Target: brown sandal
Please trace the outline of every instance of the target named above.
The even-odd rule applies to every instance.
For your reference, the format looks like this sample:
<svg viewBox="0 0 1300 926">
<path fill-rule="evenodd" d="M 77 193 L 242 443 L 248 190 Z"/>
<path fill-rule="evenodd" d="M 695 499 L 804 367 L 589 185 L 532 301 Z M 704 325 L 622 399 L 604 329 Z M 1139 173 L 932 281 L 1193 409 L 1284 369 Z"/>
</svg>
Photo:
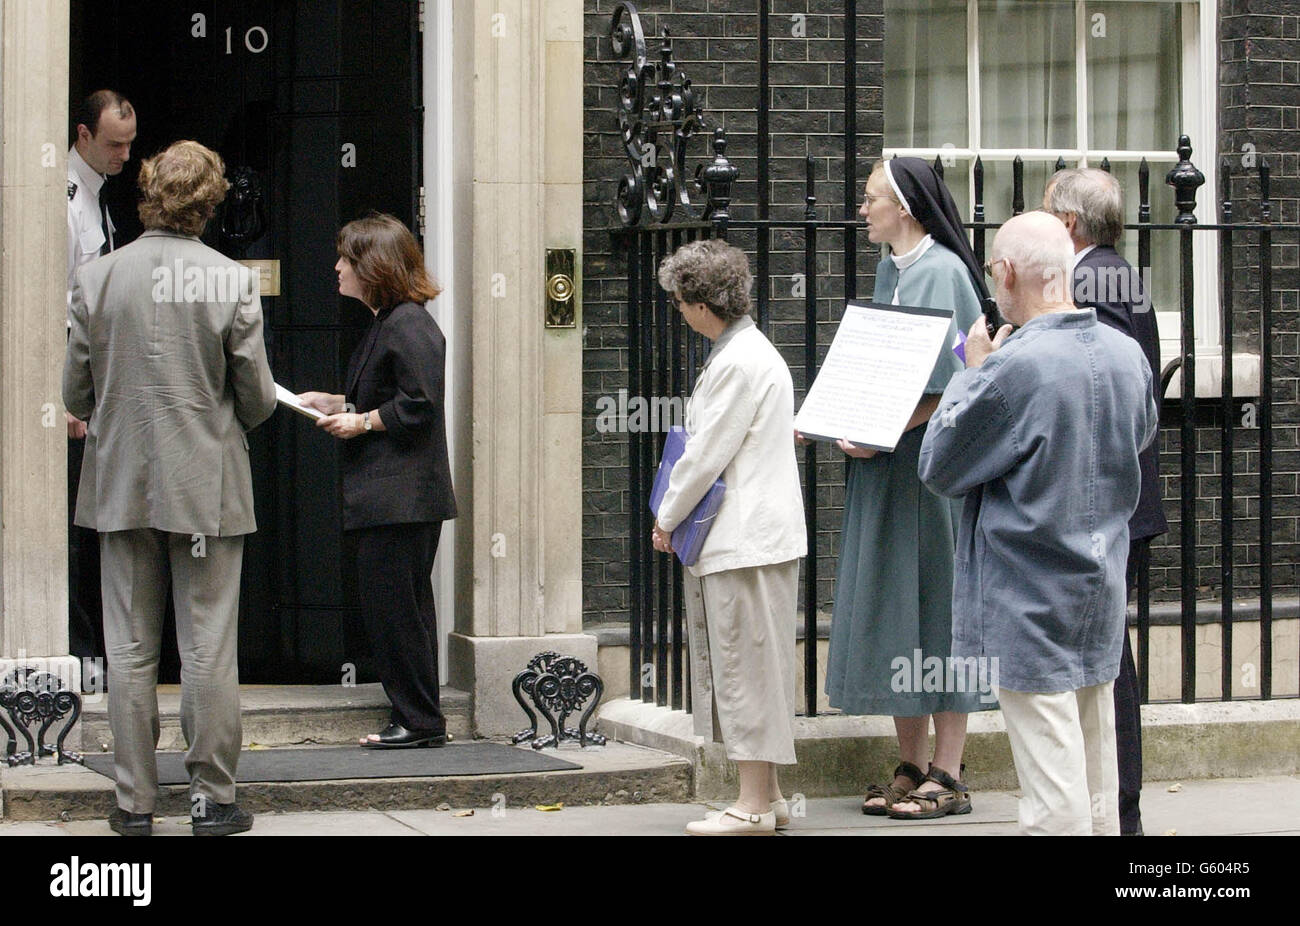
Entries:
<svg viewBox="0 0 1300 926">
<path fill-rule="evenodd" d="M 955 779 L 944 770 L 931 764 L 926 780 L 935 782 L 943 786 L 940 790 L 921 792 L 919 787 L 893 803 L 915 802 L 921 806 L 920 811 L 897 811 L 889 808 L 888 816 L 894 819 L 931 819 L 949 815 L 958 815 L 971 813 L 972 806 L 968 788 L 965 784 Z"/>
<path fill-rule="evenodd" d="M 872 785 L 867 789 L 862 808 L 862 814 L 884 816 L 888 814 L 889 807 L 905 798 L 908 792 L 902 788 L 896 787 L 892 782 L 888 785 Z M 893 771 L 894 778 L 907 777 L 917 788 L 925 779 L 925 773 L 915 765 L 909 762 L 903 761 Z M 876 798 L 883 799 L 884 803 L 880 805 L 870 805 L 866 802 Z"/>
</svg>

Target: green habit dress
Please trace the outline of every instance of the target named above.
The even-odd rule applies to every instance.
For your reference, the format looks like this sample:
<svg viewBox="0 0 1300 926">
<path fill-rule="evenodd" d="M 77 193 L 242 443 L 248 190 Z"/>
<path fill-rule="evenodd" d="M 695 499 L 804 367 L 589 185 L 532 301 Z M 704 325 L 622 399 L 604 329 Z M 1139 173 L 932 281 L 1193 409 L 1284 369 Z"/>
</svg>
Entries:
<svg viewBox="0 0 1300 926">
<path fill-rule="evenodd" d="M 905 433 L 893 453 L 879 453 L 868 459 L 849 457 L 840 555 L 828 657 L 826 689 L 831 705 L 850 714 L 917 716 L 946 711 L 969 712 L 996 708 L 991 694 L 982 695 L 974 683 L 961 684 L 968 692 L 944 691 L 947 673 L 925 675 L 937 656 L 945 668 L 951 647 L 951 606 L 954 542 L 961 501 L 950 502 L 924 488 L 917 475 L 918 458 L 926 424 Z M 967 332 L 982 311 L 969 271 L 953 251 L 935 242 L 900 273 L 893 258 L 882 258 L 877 269 L 874 301 L 886 304 L 896 304 L 953 309 L 955 316 L 924 393 L 938 395 L 963 364 L 951 350 L 958 327 Z"/>
</svg>

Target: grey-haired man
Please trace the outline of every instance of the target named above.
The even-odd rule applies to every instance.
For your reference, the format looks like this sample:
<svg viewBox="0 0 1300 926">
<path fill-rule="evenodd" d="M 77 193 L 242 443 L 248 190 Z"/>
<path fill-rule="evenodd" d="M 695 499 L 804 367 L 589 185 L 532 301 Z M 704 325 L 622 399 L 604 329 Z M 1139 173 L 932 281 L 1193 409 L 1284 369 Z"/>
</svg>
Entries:
<svg viewBox="0 0 1300 926">
<path fill-rule="evenodd" d="M 1136 343 L 1098 322 L 1094 309 L 1076 310 L 1064 286 L 1073 251 L 1064 225 L 1051 215 L 1034 211 L 1009 220 L 994 237 L 991 266 L 1000 310 L 1019 330 L 1004 326 L 990 343 L 982 319 L 972 327 L 966 346 L 966 370 L 952 377 L 931 420 L 921 448 L 918 472 L 931 491 L 965 499 L 954 561 L 952 656 L 997 660 L 1001 688 L 998 694 L 1023 795 L 1020 805 L 1021 832 L 1038 835 L 1119 835 L 1113 684 L 1119 670 L 1125 626 L 1125 567 L 1128 551 L 1128 522 L 1138 503 L 1139 453 L 1155 437 L 1156 413 L 1149 366 Z"/>
<path fill-rule="evenodd" d="M 1152 371 L 1152 388 L 1158 407 L 1160 370 L 1159 339 L 1149 293 L 1135 269 L 1114 248 L 1123 232 L 1122 192 L 1119 183 L 1109 172 L 1087 168 L 1060 170 L 1048 180 L 1042 208 L 1064 221 L 1076 253 L 1072 279 L 1074 302 L 1080 308 L 1092 307 L 1097 311 L 1098 320 L 1138 341 Z M 1142 775 L 1140 704 L 1138 682 L 1129 638 L 1127 632 L 1115 692 L 1120 824 L 1122 835 L 1142 835 L 1139 805 Z M 1129 522 L 1130 541 L 1126 583 L 1130 593 L 1136 584 L 1137 564 L 1151 540 L 1169 529 L 1162 508 L 1158 476 L 1157 441 L 1140 454 L 1141 486 L 1138 506 Z"/>
</svg>

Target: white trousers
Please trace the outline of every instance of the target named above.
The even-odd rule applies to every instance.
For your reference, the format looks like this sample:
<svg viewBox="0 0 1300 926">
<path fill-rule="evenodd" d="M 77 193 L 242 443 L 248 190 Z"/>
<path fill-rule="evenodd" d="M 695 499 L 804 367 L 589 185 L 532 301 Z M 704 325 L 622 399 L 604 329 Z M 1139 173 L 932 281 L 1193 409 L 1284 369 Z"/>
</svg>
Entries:
<svg viewBox="0 0 1300 926">
<path fill-rule="evenodd" d="M 1023 795 L 1019 803 L 1020 832 L 1024 835 L 1119 835 L 1118 792 L 1113 683 L 1108 683 L 1060 693 L 1017 692 L 1002 688 L 998 695 Z"/>
</svg>

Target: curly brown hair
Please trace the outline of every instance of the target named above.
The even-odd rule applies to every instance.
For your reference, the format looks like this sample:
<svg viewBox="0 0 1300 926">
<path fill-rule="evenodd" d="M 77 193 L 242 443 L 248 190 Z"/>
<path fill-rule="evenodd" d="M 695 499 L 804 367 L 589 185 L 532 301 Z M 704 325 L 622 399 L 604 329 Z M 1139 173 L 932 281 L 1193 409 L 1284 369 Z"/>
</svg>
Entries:
<svg viewBox="0 0 1300 926">
<path fill-rule="evenodd" d="M 344 226 L 337 235 L 338 254 L 350 263 L 362 288 L 365 303 L 373 308 L 386 308 L 405 302 L 423 303 L 435 299 L 442 290 L 428 274 L 424 266 L 422 253 L 413 235 L 401 221 L 389 214 L 373 212 Z"/>
<path fill-rule="evenodd" d="M 752 278 L 747 258 L 744 252 L 720 239 L 705 239 L 685 244 L 661 263 L 658 272 L 658 281 L 662 287 L 688 303 L 703 303 L 719 318 L 728 322 L 749 314 L 751 309 L 750 292 Z"/>
<path fill-rule="evenodd" d="M 217 207 L 224 199 L 230 184 L 224 178 L 225 167 L 221 156 L 195 141 L 183 140 L 174 143 L 160 153 L 142 163 L 138 180 L 143 196 L 138 208 L 140 218 L 146 229 L 165 229 L 193 236 L 200 235 Z"/>
</svg>

